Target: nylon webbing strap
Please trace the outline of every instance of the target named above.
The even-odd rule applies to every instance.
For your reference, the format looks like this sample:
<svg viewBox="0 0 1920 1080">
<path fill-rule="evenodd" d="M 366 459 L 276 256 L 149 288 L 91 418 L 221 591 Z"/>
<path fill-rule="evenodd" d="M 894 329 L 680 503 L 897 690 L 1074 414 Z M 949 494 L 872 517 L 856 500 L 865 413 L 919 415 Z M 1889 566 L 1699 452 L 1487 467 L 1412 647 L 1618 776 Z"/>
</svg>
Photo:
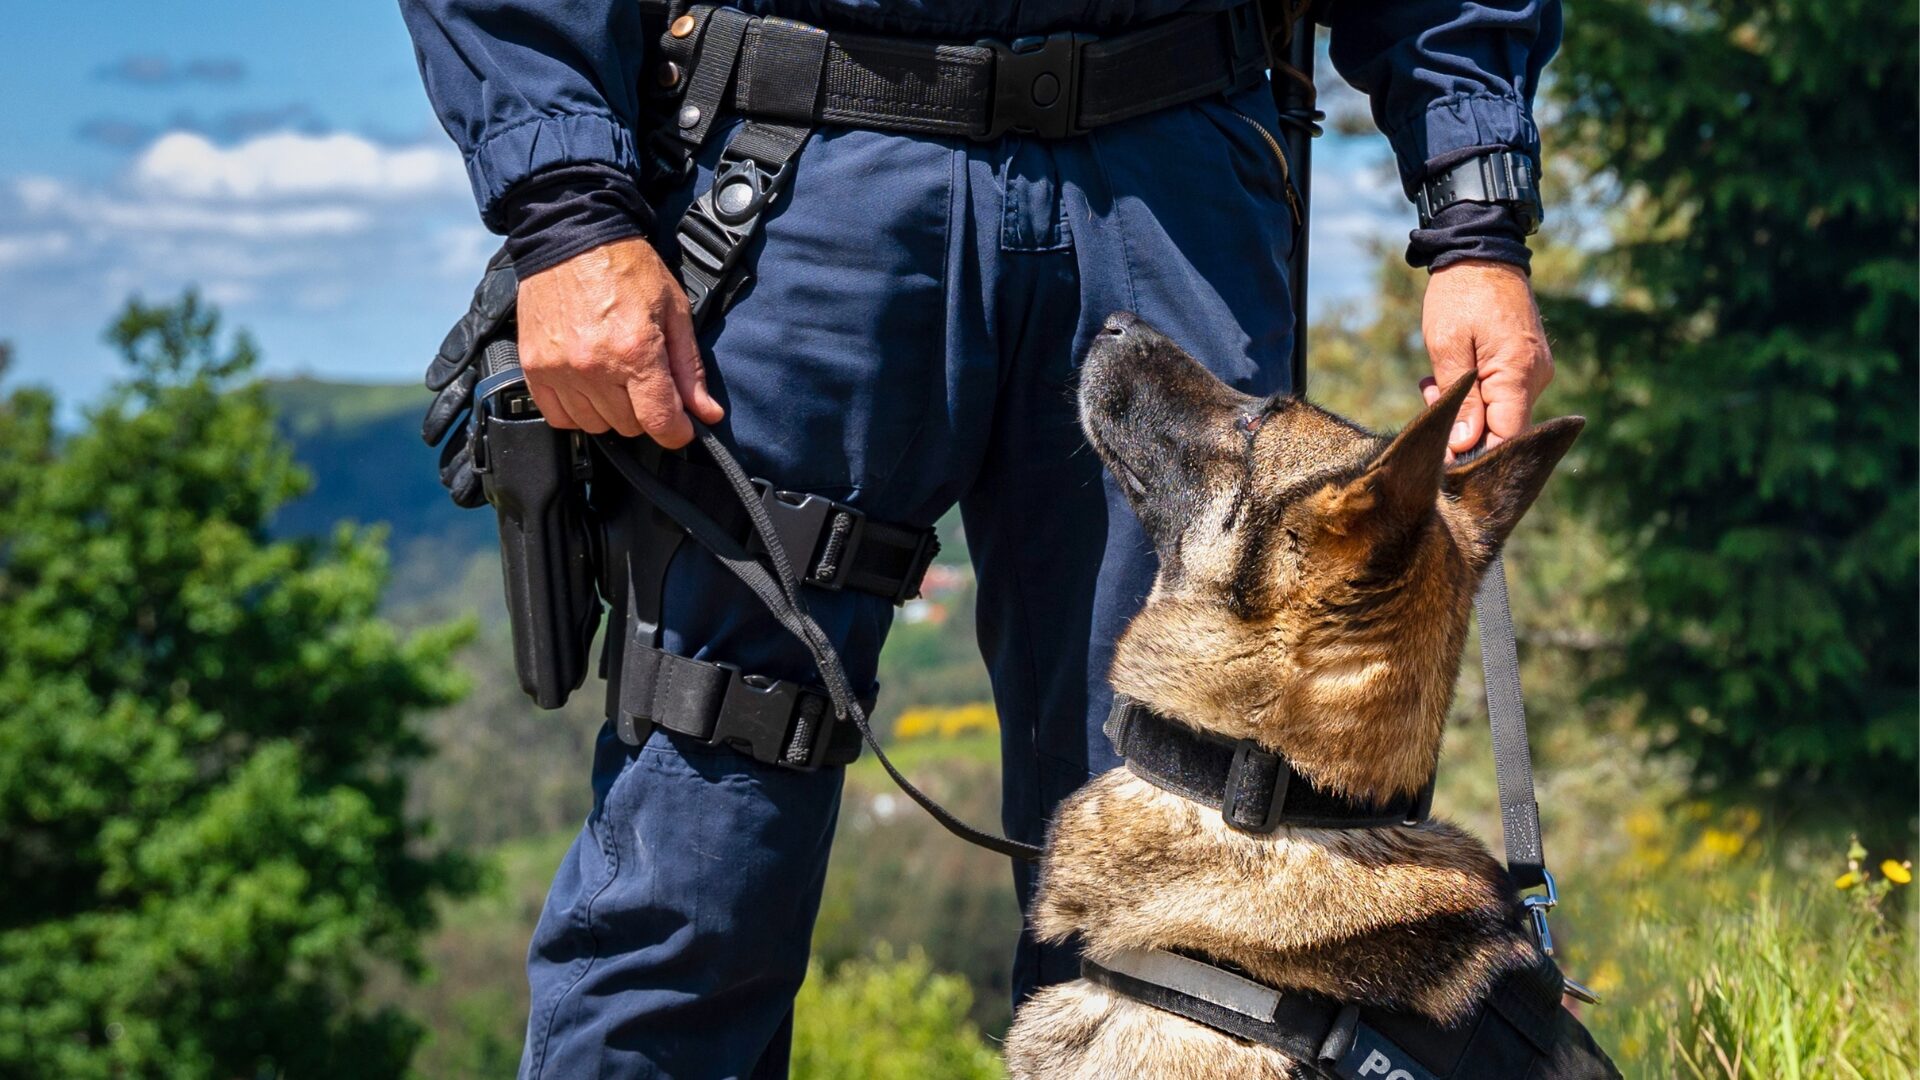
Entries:
<svg viewBox="0 0 1920 1080">
<path fill-rule="evenodd" d="M 1264 1015 L 1252 1015 L 1238 1007 L 1238 1001 L 1222 1003 L 1153 980 L 1154 971 L 1127 965 L 1124 954 L 1107 964 L 1082 959 L 1082 977 L 1117 993 L 1244 1040 L 1280 1049 L 1299 1063 L 1320 1064 L 1323 1048 L 1339 1034 L 1337 1029 L 1344 1021 L 1358 1017 L 1346 1017 L 1342 1006 L 1327 999 L 1273 992 L 1270 1010 Z M 1222 971 L 1219 979 L 1210 982 L 1215 990 L 1224 990 L 1235 976 Z"/>
<path fill-rule="evenodd" d="M 763 480 L 753 481 L 790 560 L 806 584 L 831 590 L 845 589 L 880 596 L 897 604 L 917 596 L 926 572 L 940 548 L 936 530 L 874 520 L 854 508 L 819 495 L 780 490 Z M 758 553 L 760 545 L 751 521 L 717 468 L 678 454 L 662 454 L 653 472 L 693 503 L 751 551 Z"/>
<path fill-rule="evenodd" d="M 848 763 L 858 757 L 861 743 L 856 731 L 834 725 L 830 697 L 823 688 L 745 675 L 732 666 L 685 657 L 629 640 L 622 665 L 619 736 L 630 745 L 644 744 L 647 723 L 714 745 L 729 746 L 759 761 L 802 770 Z"/>
<path fill-rule="evenodd" d="M 1531 767 L 1529 742 L 1519 672 L 1516 636 L 1512 617 L 1503 558 L 1496 556 L 1484 573 L 1474 602 L 1479 631 L 1488 711 L 1500 801 L 1502 829 L 1509 870 L 1517 889 L 1523 890 L 1546 885 L 1539 814 Z"/>
<path fill-rule="evenodd" d="M 747 28 L 731 103 L 748 116 L 807 125 L 826 124 L 964 137 L 992 137 L 1004 130 L 1034 130 L 1044 135 L 1074 133 L 1256 83 L 1263 77 L 1264 56 L 1251 3 L 1225 11 L 1175 17 L 1156 26 L 1106 39 L 1068 34 L 1023 38 L 1016 42 L 944 43 L 836 32 L 824 36 L 824 64 L 816 66 L 809 55 L 796 64 L 774 18 Z M 1064 108 L 1055 133 L 1029 122 L 1029 104 L 1044 112 Z"/>
<path fill-rule="evenodd" d="M 715 434 L 702 423 L 692 421 L 700 442 L 713 458 L 753 522 L 754 530 L 769 547 L 764 564 L 689 500 L 645 470 L 626 441 L 603 436 L 596 439 L 610 463 L 630 484 L 682 528 L 752 592 L 775 619 L 807 649 L 821 677 L 838 719 L 851 720 L 888 775 L 902 791 L 952 833 L 973 844 L 1013 858 L 1037 860 L 1040 848 L 987 832 L 966 824 L 907 780 L 884 752 L 851 685 L 832 641 L 806 611 L 798 577 L 776 536 L 751 480 Z"/>
<path fill-rule="evenodd" d="M 749 279 L 741 260 L 745 249 L 759 229 L 770 205 L 784 188 L 791 175 L 790 163 L 806 142 L 809 128 L 758 122 L 745 123 L 730 140 L 716 168 L 712 185 L 683 214 L 677 227 L 679 278 L 688 295 L 696 328 L 725 308 Z"/>
<path fill-rule="evenodd" d="M 753 17 L 731 7 L 703 8 L 700 16 L 699 42 L 680 107 L 675 117 L 678 138 L 695 147 L 704 143 L 721 113 L 745 36 Z"/>
<path fill-rule="evenodd" d="M 1278 1049 L 1315 1074 L 1354 1080 L 1481 1080 L 1539 1076 L 1536 1067 L 1577 1024 L 1559 1007 L 1561 980 L 1557 967 L 1548 959 L 1507 973 L 1473 1014 L 1449 1028 L 1416 1013 L 1361 1008 L 1312 993 L 1279 990 L 1200 958 L 1153 949 L 1131 949 L 1097 962 L 1083 958 L 1081 975 L 1113 992 L 1244 1040 Z M 1609 1068 L 1583 1066 L 1571 1076 L 1618 1076 Z M 1590 1047 L 1590 1036 L 1577 1036 Z"/>
<path fill-rule="evenodd" d="M 1088 43 L 1083 56 L 1078 124 L 1087 128 L 1113 123 L 1251 84 L 1248 65 L 1263 66 L 1250 3 L 1218 15 L 1173 21 L 1133 33 Z"/>
</svg>

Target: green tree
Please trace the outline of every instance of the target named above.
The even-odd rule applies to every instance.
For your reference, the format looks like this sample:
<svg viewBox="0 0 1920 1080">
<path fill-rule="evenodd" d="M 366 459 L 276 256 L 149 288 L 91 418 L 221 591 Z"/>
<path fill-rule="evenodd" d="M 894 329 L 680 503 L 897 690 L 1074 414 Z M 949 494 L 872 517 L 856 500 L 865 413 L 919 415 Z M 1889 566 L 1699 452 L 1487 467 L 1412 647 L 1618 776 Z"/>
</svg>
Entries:
<svg viewBox="0 0 1920 1080">
<path fill-rule="evenodd" d="M 1590 0 L 1571 12 L 1551 91 L 1562 114 L 1554 140 L 1618 199 L 1586 290 L 1548 305 L 1562 354 L 1591 360 L 1581 493 L 1626 560 L 1625 586 L 1634 593 L 1620 666 L 1602 689 L 1635 697 L 1661 742 L 1692 757 L 1702 778 L 1719 786 L 1780 785 L 1821 798 L 1847 788 L 1907 817 L 1916 800 L 1916 431 L 1916 114 L 1916 14 L 1913 5 L 1857 0 Z"/>
<path fill-rule="evenodd" d="M 217 314 L 191 294 L 172 306 L 131 302 L 106 335 L 130 364 L 131 376 L 70 434 L 57 432 L 52 398 L 27 388 L 0 398 L 0 803 L 0 1074 L 48 1076 L 375 1076 L 401 1073 L 420 1031 L 398 1011 L 369 1009 L 358 1000 L 367 959 L 376 954 L 410 962 L 438 895 L 466 887 L 472 874 L 463 859 L 423 854 L 421 830 L 402 815 L 406 765 L 425 750 L 410 724 L 414 713 L 459 697 L 449 660 L 465 628 L 444 625 L 403 637 L 375 614 L 386 565 L 379 535 L 343 528 L 325 545 L 272 542 L 270 515 L 305 485 L 248 376 L 256 351 L 244 333 L 222 341 Z"/>
</svg>

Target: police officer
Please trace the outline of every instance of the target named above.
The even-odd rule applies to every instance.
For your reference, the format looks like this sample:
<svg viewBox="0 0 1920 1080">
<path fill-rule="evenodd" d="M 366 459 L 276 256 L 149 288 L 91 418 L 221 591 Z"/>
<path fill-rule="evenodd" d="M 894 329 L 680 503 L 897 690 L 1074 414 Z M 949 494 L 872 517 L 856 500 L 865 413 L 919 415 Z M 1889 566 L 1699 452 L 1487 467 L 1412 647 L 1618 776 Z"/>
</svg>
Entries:
<svg viewBox="0 0 1920 1080">
<path fill-rule="evenodd" d="M 928 525 L 958 503 L 979 581 L 978 628 L 1002 727 L 1005 829 L 1036 843 L 1055 804 L 1090 776 L 1118 764 L 1102 733 L 1110 646 L 1152 582 L 1152 554 L 1123 500 L 1082 443 L 1073 403 L 1074 361 L 1111 311 L 1137 312 L 1245 392 L 1285 390 L 1293 325 L 1286 261 L 1297 227 L 1267 88 L 1243 87 L 1054 139 L 1010 133 L 986 141 L 827 123 L 814 129 L 749 255 L 755 280 L 726 312 L 696 333 L 682 286 L 661 257 L 678 217 L 707 184 L 731 119 L 721 122 L 693 177 L 650 203 L 641 193 L 646 90 L 686 76 L 659 57 L 634 0 L 401 0 L 430 97 L 465 159 L 485 224 L 504 235 L 519 274 L 519 350 L 532 394 L 552 425 L 687 444 L 690 415 L 719 428 L 754 475 L 851 504 L 878 520 Z M 635 748 L 608 726 L 595 753 L 593 813 L 560 867 L 530 947 L 531 1007 L 522 1076 L 771 1077 L 786 1075 L 793 997 L 804 973 L 840 798 L 841 770 L 794 771 L 658 729 Z M 1335 0 L 1321 14 L 1339 73 L 1367 94 L 1422 217 L 1407 256 L 1431 270 L 1421 328 L 1435 367 L 1422 391 L 1479 372 L 1449 444 L 1457 452 L 1520 432 L 1553 369 L 1526 272 L 1536 196 L 1466 182 L 1495 172 L 1529 174 L 1539 152 L 1530 99 L 1561 32 L 1558 0 Z M 958 44 L 1069 31 L 1109 38 L 1175 18 L 1226 11 L 1240 0 L 740 0 L 739 7 L 834 30 Z M 788 680 L 816 679 L 807 655 L 712 558 L 683 546 L 665 576 L 660 642 L 666 650 Z M 811 611 L 837 643 L 855 684 L 870 689 L 893 606 L 882 596 L 811 589 Z M 1015 963 L 1016 996 L 1076 975 L 1075 956 L 1022 939 Z M 1014 868 L 1023 905 L 1035 885 L 1030 866 Z"/>
</svg>

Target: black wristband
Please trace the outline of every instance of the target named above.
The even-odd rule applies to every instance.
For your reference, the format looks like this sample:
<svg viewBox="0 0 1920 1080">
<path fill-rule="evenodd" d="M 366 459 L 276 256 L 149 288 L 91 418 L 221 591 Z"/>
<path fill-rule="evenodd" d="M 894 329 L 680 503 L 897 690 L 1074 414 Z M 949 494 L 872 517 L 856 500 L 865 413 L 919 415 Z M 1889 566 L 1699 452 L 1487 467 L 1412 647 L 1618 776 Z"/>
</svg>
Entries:
<svg viewBox="0 0 1920 1080">
<path fill-rule="evenodd" d="M 1530 273 L 1530 250 L 1526 244 L 1527 228 L 1520 211 L 1509 204 L 1462 202 L 1447 207 L 1434 214 L 1427 226 L 1411 231 L 1406 256 L 1409 265 L 1437 270 L 1467 259 L 1482 259 L 1512 264 Z M 1438 156 L 1425 163 L 1429 176 L 1501 147 L 1471 147 Z"/>
<path fill-rule="evenodd" d="M 621 239 L 648 235 L 655 218 L 632 177 L 622 170 L 602 164 L 575 164 L 542 171 L 517 186 L 503 199 L 501 213 L 508 230 L 505 247 L 521 280 L 589 249 Z"/>
</svg>

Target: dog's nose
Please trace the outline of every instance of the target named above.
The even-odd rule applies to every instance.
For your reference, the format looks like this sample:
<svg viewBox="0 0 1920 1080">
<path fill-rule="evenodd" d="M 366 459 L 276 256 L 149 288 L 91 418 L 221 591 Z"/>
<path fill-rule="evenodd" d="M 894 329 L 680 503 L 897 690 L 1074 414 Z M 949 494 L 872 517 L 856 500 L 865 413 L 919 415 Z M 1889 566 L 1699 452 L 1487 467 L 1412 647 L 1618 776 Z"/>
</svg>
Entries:
<svg viewBox="0 0 1920 1080">
<path fill-rule="evenodd" d="M 1128 312 L 1116 312 L 1108 316 L 1101 331 L 1102 336 L 1124 337 L 1134 329 L 1139 323 L 1138 316 Z"/>
</svg>

